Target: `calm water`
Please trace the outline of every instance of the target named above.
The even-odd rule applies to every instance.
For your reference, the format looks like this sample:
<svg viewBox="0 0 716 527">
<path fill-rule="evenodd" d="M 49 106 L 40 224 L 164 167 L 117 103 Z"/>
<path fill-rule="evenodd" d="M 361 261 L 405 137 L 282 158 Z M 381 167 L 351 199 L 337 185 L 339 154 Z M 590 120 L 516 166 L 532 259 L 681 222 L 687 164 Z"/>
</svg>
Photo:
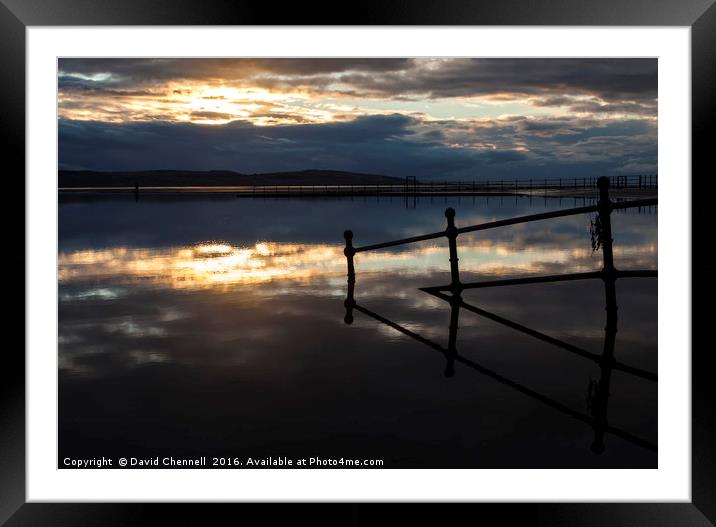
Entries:
<svg viewBox="0 0 716 527">
<path fill-rule="evenodd" d="M 59 219 L 59 456 L 271 456 L 384 459 L 385 467 L 657 467 L 657 417 L 657 383 L 619 371 L 612 372 L 606 414 L 608 425 L 625 433 L 605 433 L 603 453 L 593 453 L 594 427 L 577 416 L 597 416 L 594 388 L 602 373 L 597 363 L 469 311 L 459 310 L 456 351 L 476 367 L 456 362 L 454 377 L 445 377 L 446 355 L 357 310 L 352 325 L 345 324 L 346 275 L 342 232 L 352 228 L 356 246 L 445 229 L 444 207 L 455 207 L 458 226 L 576 205 L 572 199 L 556 200 L 501 198 L 423 199 L 414 207 L 401 199 L 333 200 L 236 199 L 215 194 L 134 197 L 121 195 L 60 196 Z M 445 348 L 449 343 L 450 304 L 418 289 L 450 282 L 445 239 L 356 255 L 355 302 L 384 319 Z M 462 281 L 601 269 L 601 253 L 591 251 L 588 214 L 463 235 L 457 239 Z M 602 353 L 605 337 L 605 297 L 601 280 L 467 290 L 462 296 L 467 303 L 598 355 Z M 657 373 L 657 279 L 618 280 L 619 329 L 614 350 L 617 362 Z M 621 269 L 657 269 L 657 214 L 632 211 L 612 215 L 616 266 Z"/>
</svg>

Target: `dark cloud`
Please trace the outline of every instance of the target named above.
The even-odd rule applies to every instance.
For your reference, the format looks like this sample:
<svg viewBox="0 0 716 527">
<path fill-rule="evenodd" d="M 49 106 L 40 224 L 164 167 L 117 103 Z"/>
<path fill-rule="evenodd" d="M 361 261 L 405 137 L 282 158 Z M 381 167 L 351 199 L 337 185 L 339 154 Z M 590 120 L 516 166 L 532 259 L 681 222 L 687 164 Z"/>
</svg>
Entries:
<svg viewBox="0 0 716 527">
<path fill-rule="evenodd" d="M 130 58 L 115 59 L 93 58 L 75 58 L 67 59 L 59 58 L 58 63 L 61 79 L 69 77 L 77 79 L 79 75 L 83 78 L 98 76 L 95 82 L 110 83 L 149 83 L 158 81 L 208 79 L 241 80 L 247 77 L 267 74 L 287 76 L 307 76 L 348 71 L 373 72 L 381 72 L 401 70 L 411 67 L 412 59 L 406 58 L 323 58 L 301 59 L 276 58 L 266 59 L 242 58 L 185 58 L 171 59 L 149 58 L 138 59 Z"/>
<path fill-rule="evenodd" d="M 479 179 L 489 177 L 582 177 L 625 172 L 627 166 L 656 169 L 656 127 L 645 121 L 597 121 L 562 118 L 537 122 L 526 118 L 473 123 L 447 121 L 431 122 L 400 114 L 360 117 L 348 122 L 267 126 L 256 126 L 242 120 L 223 125 L 203 125 L 187 123 L 147 122 L 113 124 L 87 121 L 59 121 L 59 158 L 61 167 L 106 170 L 183 169 L 190 170 L 230 169 L 245 173 L 267 172 L 313 168 L 342 170 L 400 176 L 413 175 L 425 179 Z"/>
<path fill-rule="evenodd" d="M 566 59 L 527 59 L 523 58 L 475 59 L 446 59 L 438 61 L 429 59 L 322 58 L 318 59 L 59 59 L 60 88 L 73 89 L 89 85 L 141 85 L 172 80 L 214 79 L 275 89 L 299 88 L 315 91 L 332 90 L 356 97 L 368 96 L 404 99 L 412 96 L 438 98 L 446 97 L 493 96 L 498 98 L 506 94 L 544 97 L 540 104 L 547 105 L 562 104 L 575 101 L 564 98 L 564 94 L 589 94 L 608 102 L 624 101 L 633 103 L 654 101 L 657 96 L 657 59 L 594 59 L 588 58 Z"/>
<path fill-rule="evenodd" d="M 602 100 L 595 97 L 585 98 L 587 99 L 563 96 L 551 96 L 542 98 L 538 97 L 529 100 L 534 106 L 549 107 L 562 107 L 567 108 L 570 112 L 596 114 L 611 113 L 618 113 L 635 115 L 656 116 L 657 112 L 657 102 L 655 97 L 648 97 L 638 101 L 612 101 Z"/>
<path fill-rule="evenodd" d="M 405 87 L 411 90 L 418 90 L 420 85 L 430 86 L 432 96 L 463 96 L 471 94 L 504 93 L 540 94 L 557 91 L 561 93 L 592 93 L 608 100 L 627 98 L 654 98 L 657 94 L 657 59 L 519 59 L 470 59 L 451 61 L 439 69 L 425 71 L 409 81 L 415 85 Z"/>
<path fill-rule="evenodd" d="M 481 156 L 487 164 L 496 164 L 507 163 L 526 160 L 529 158 L 525 153 L 517 151 L 505 151 L 489 150 Z"/>
</svg>

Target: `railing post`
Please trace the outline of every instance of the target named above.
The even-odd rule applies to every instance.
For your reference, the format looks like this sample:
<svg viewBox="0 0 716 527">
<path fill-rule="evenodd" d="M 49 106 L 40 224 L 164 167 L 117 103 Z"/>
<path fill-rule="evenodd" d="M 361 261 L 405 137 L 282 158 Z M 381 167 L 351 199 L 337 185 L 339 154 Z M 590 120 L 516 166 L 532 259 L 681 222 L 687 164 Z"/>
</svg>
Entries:
<svg viewBox="0 0 716 527">
<path fill-rule="evenodd" d="M 609 199 L 609 178 L 603 176 L 598 179 L 597 184 L 599 191 L 599 201 L 597 206 L 601 225 L 601 237 L 603 257 L 603 271 L 607 274 L 614 274 L 615 271 L 613 259 L 613 244 L 610 215 L 612 210 L 612 205 Z"/>
<path fill-rule="evenodd" d="M 347 260 L 347 280 L 348 288 L 347 297 L 344 303 L 346 310 L 346 314 L 344 320 L 346 324 L 351 324 L 353 321 L 353 309 L 356 304 L 354 298 L 355 277 L 354 260 L 355 250 L 352 243 L 353 235 L 351 230 L 344 231 L 345 245 L 344 254 Z"/>
<path fill-rule="evenodd" d="M 604 275 L 606 321 L 603 351 L 599 363 L 601 373 L 600 378 L 594 387 L 594 393 L 591 412 L 596 421 L 593 426 L 594 438 L 591 448 L 592 452 L 599 455 L 605 450 L 604 435 L 607 424 L 607 406 L 610 393 L 610 386 L 612 369 L 615 362 L 614 354 L 618 320 L 618 309 L 616 297 L 616 272 L 612 272 Z M 607 219 L 606 227 L 609 231 L 603 231 L 607 235 L 603 243 L 603 248 L 606 249 L 608 243 L 610 257 L 612 248 L 610 223 Z M 603 201 L 608 203 L 608 178 L 607 185 L 600 186 L 600 205 Z M 607 266 L 606 259 L 607 255 L 605 250 L 605 269 Z M 602 221 L 603 230 L 606 224 Z M 611 267 L 613 271 L 613 261 Z"/>
<path fill-rule="evenodd" d="M 353 234 L 351 230 L 344 231 L 345 245 L 344 254 L 347 259 L 347 263 L 348 283 L 355 283 L 355 274 L 354 263 L 353 259 L 356 252 L 352 244 Z"/>
<path fill-rule="evenodd" d="M 454 220 L 455 216 L 455 210 L 452 208 L 446 208 L 445 215 L 447 219 L 447 227 L 445 231 L 445 235 L 448 239 L 449 249 L 451 276 L 451 290 L 454 295 L 459 295 L 462 289 L 459 276 L 459 272 L 456 240 L 458 235 Z"/>
<path fill-rule="evenodd" d="M 613 244 L 610 215 L 612 209 L 612 205 L 609 199 L 609 179 L 603 176 L 598 179 L 597 183 L 600 194 L 598 205 L 598 210 L 601 227 L 601 243 L 603 255 L 603 279 L 605 287 L 606 305 L 607 317 L 606 326 L 607 332 L 612 331 L 616 332 L 617 307 L 616 302 L 616 289 L 615 284 L 617 275 L 613 259 Z"/>
</svg>

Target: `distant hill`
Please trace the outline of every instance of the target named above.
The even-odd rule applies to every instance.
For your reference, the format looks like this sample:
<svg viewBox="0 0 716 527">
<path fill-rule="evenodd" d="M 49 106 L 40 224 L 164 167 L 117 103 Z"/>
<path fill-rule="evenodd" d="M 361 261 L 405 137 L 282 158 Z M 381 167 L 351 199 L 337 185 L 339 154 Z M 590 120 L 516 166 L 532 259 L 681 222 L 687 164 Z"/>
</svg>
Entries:
<svg viewBox="0 0 716 527">
<path fill-rule="evenodd" d="M 132 187 L 136 184 L 143 187 L 221 186 L 264 185 L 347 185 L 404 184 L 404 178 L 379 175 L 326 170 L 314 170 L 253 174 L 243 174 L 231 171 L 190 171 L 164 170 L 124 172 L 78 171 L 58 170 L 59 188 L 94 187 Z"/>
</svg>

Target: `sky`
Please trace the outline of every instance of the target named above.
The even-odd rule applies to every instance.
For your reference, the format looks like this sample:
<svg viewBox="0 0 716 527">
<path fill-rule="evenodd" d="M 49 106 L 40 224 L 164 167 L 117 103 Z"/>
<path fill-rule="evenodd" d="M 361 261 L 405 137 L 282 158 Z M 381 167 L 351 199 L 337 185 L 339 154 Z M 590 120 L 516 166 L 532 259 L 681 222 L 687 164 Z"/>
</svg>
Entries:
<svg viewBox="0 0 716 527">
<path fill-rule="evenodd" d="M 657 59 L 369 58 L 168 59 L 134 58 L 75 58 L 58 60 L 59 169 L 101 170 L 232 170 L 247 174 L 310 169 L 340 170 L 433 180 L 480 180 L 500 178 L 591 177 L 604 175 L 655 174 L 657 170 Z"/>
</svg>

